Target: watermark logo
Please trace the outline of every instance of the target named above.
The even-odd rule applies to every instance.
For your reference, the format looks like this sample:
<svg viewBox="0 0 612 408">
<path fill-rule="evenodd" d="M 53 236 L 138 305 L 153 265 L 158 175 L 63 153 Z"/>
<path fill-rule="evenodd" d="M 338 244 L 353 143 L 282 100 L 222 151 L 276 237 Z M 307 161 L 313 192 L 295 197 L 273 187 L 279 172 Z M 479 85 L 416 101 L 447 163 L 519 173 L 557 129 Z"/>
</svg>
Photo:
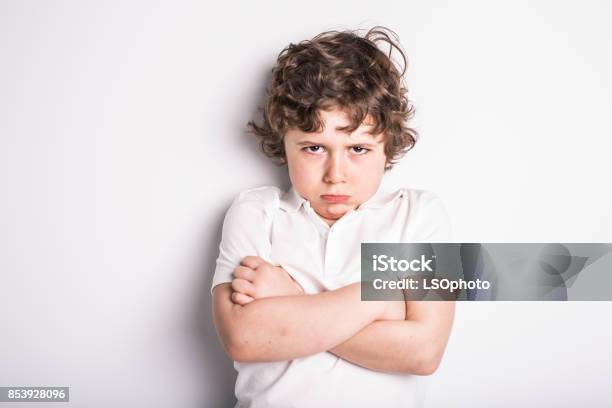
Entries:
<svg viewBox="0 0 612 408">
<path fill-rule="evenodd" d="M 434 261 L 433 257 L 428 259 L 422 254 L 420 258 L 411 260 L 401 259 L 397 260 L 393 256 L 389 256 L 382 254 L 384 255 L 372 255 L 372 265 L 373 271 L 378 272 L 392 271 L 393 272 L 405 272 L 409 271 L 418 272 L 433 272 L 433 268 L 432 264 Z"/>
<path fill-rule="evenodd" d="M 361 243 L 362 300 L 541 300 L 612 300 L 612 244 L 599 243 Z"/>
</svg>

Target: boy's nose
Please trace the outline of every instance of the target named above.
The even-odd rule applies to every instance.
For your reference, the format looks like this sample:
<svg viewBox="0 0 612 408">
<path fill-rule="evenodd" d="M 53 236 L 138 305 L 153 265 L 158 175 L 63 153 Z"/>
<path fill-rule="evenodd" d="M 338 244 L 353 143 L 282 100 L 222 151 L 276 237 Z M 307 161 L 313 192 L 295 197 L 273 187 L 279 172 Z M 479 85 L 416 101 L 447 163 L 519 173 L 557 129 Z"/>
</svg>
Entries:
<svg viewBox="0 0 612 408">
<path fill-rule="evenodd" d="M 324 177 L 324 182 L 329 183 L 340 183 L 346 181 L 346 169 L 344 159 L 340 153 L 331 155 L 326 165 L 326 169 Z"/>
</svg>

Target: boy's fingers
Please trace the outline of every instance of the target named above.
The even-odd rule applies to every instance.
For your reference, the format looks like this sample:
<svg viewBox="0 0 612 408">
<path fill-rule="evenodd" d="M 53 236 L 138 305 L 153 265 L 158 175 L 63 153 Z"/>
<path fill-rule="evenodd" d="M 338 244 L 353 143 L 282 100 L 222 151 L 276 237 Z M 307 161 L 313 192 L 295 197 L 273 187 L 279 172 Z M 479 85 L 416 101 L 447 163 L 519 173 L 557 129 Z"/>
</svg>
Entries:
<svg viewBox="0 0 612 408">
<path fill-rule="evenodd" d="M 239 278 L 235 278 L 232 282 L 231 286 L 234 291 L 242 293 L 252 297 L 255 297 L 255 286 L 250 282 L 244 279 Z"/>
<path fill-rule="evenodd" d="M 253 298 L 242 293 L 237 292 L 233 292 L 231 295 L 231 299 L 233 303 L 243 305 L 247 304 L 253 301 L 254 300 Z"/>
<path fill-rule="evenodd" d="M 255 256 L 247 256 L 241 261 L 241 265 L 254 269 L 258 268 L 261 264 L 266 263 L 266 261 L 259 257 Z"/>
<path fill-rule="evenodd" d="M 256 274 L 254 270 L 248 267 L 244 266 L 238 266 L 234 271 L 234 277 L 244 279 L 248 281 L 253 282 L 255 278 Z"/>
</svg>

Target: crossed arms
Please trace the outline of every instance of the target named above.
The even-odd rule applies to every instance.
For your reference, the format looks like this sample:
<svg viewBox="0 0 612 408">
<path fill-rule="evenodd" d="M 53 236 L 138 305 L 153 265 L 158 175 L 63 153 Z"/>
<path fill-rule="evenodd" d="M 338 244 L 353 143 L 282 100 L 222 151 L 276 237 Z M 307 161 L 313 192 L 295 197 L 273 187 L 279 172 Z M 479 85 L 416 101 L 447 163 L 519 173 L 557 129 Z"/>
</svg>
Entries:
<svg viewBox="0 0 612 408">
<path fill-rule="evenodd" d="M 330 352 L 352 363 L 377 371 L 431 375 L 439 365 L 450 334 L 454 313 L 454 301 L 361 301 L 359 282 L 338 289 L 317 294 L 304 294 L 301 288 L 282 268 L 271 265 L 259 257 L 249 256 L 244 259 L 234 272 L 235 279 L 230 283 L 218 284 L 213 291 L 213 316 L 218 335 L 225 350 L 233 360 L 243 362 L 256 362 L 290 360 L 322 352 Z"/>
</svg>

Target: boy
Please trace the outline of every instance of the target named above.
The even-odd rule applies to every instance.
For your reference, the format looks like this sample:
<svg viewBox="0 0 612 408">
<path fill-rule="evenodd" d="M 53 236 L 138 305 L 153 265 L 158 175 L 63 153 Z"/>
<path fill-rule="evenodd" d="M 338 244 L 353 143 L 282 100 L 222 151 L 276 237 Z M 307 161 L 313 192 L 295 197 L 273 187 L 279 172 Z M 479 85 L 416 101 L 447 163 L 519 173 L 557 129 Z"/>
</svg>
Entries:
<svg viewBox="0 0 612 408">
<path fill-rule="evenodd" d="M 380 186 L 384 173 L 416 142 L 417 132 L 405 126 L 413 114 L 400 73 L 390 58 L 376 46 L 379 40 L 398 50 L 406 64 L 403 52 L 383 27 L 375 27 L 362 37 L 352 32 L 325 32 L 308 41 L 286 47 L 280 54 L 268 87 L 262 125 L 250 122 L 250 130 L 258 136 L 265 154 L 287 165 L 292 187 L 285 193 L 275 187 L 262 187 L 244 191 L 234 201 L 225 218 L 219 256 L 212 286 L 214 322 L 222 344 L 238 371 L 236 386 L 237 407 L 371 407 L 375 404 L 390 407 L 422 406 L 424 398 L 419 376 L 432 374 L 438 367 L 450 333 L 454 312 L 454 302 L 360 301 L 360 242 L 450 242 L 450 227 L 442 204 L 435 194 L 421 190 L 384 191 Z"/>
</svg>

